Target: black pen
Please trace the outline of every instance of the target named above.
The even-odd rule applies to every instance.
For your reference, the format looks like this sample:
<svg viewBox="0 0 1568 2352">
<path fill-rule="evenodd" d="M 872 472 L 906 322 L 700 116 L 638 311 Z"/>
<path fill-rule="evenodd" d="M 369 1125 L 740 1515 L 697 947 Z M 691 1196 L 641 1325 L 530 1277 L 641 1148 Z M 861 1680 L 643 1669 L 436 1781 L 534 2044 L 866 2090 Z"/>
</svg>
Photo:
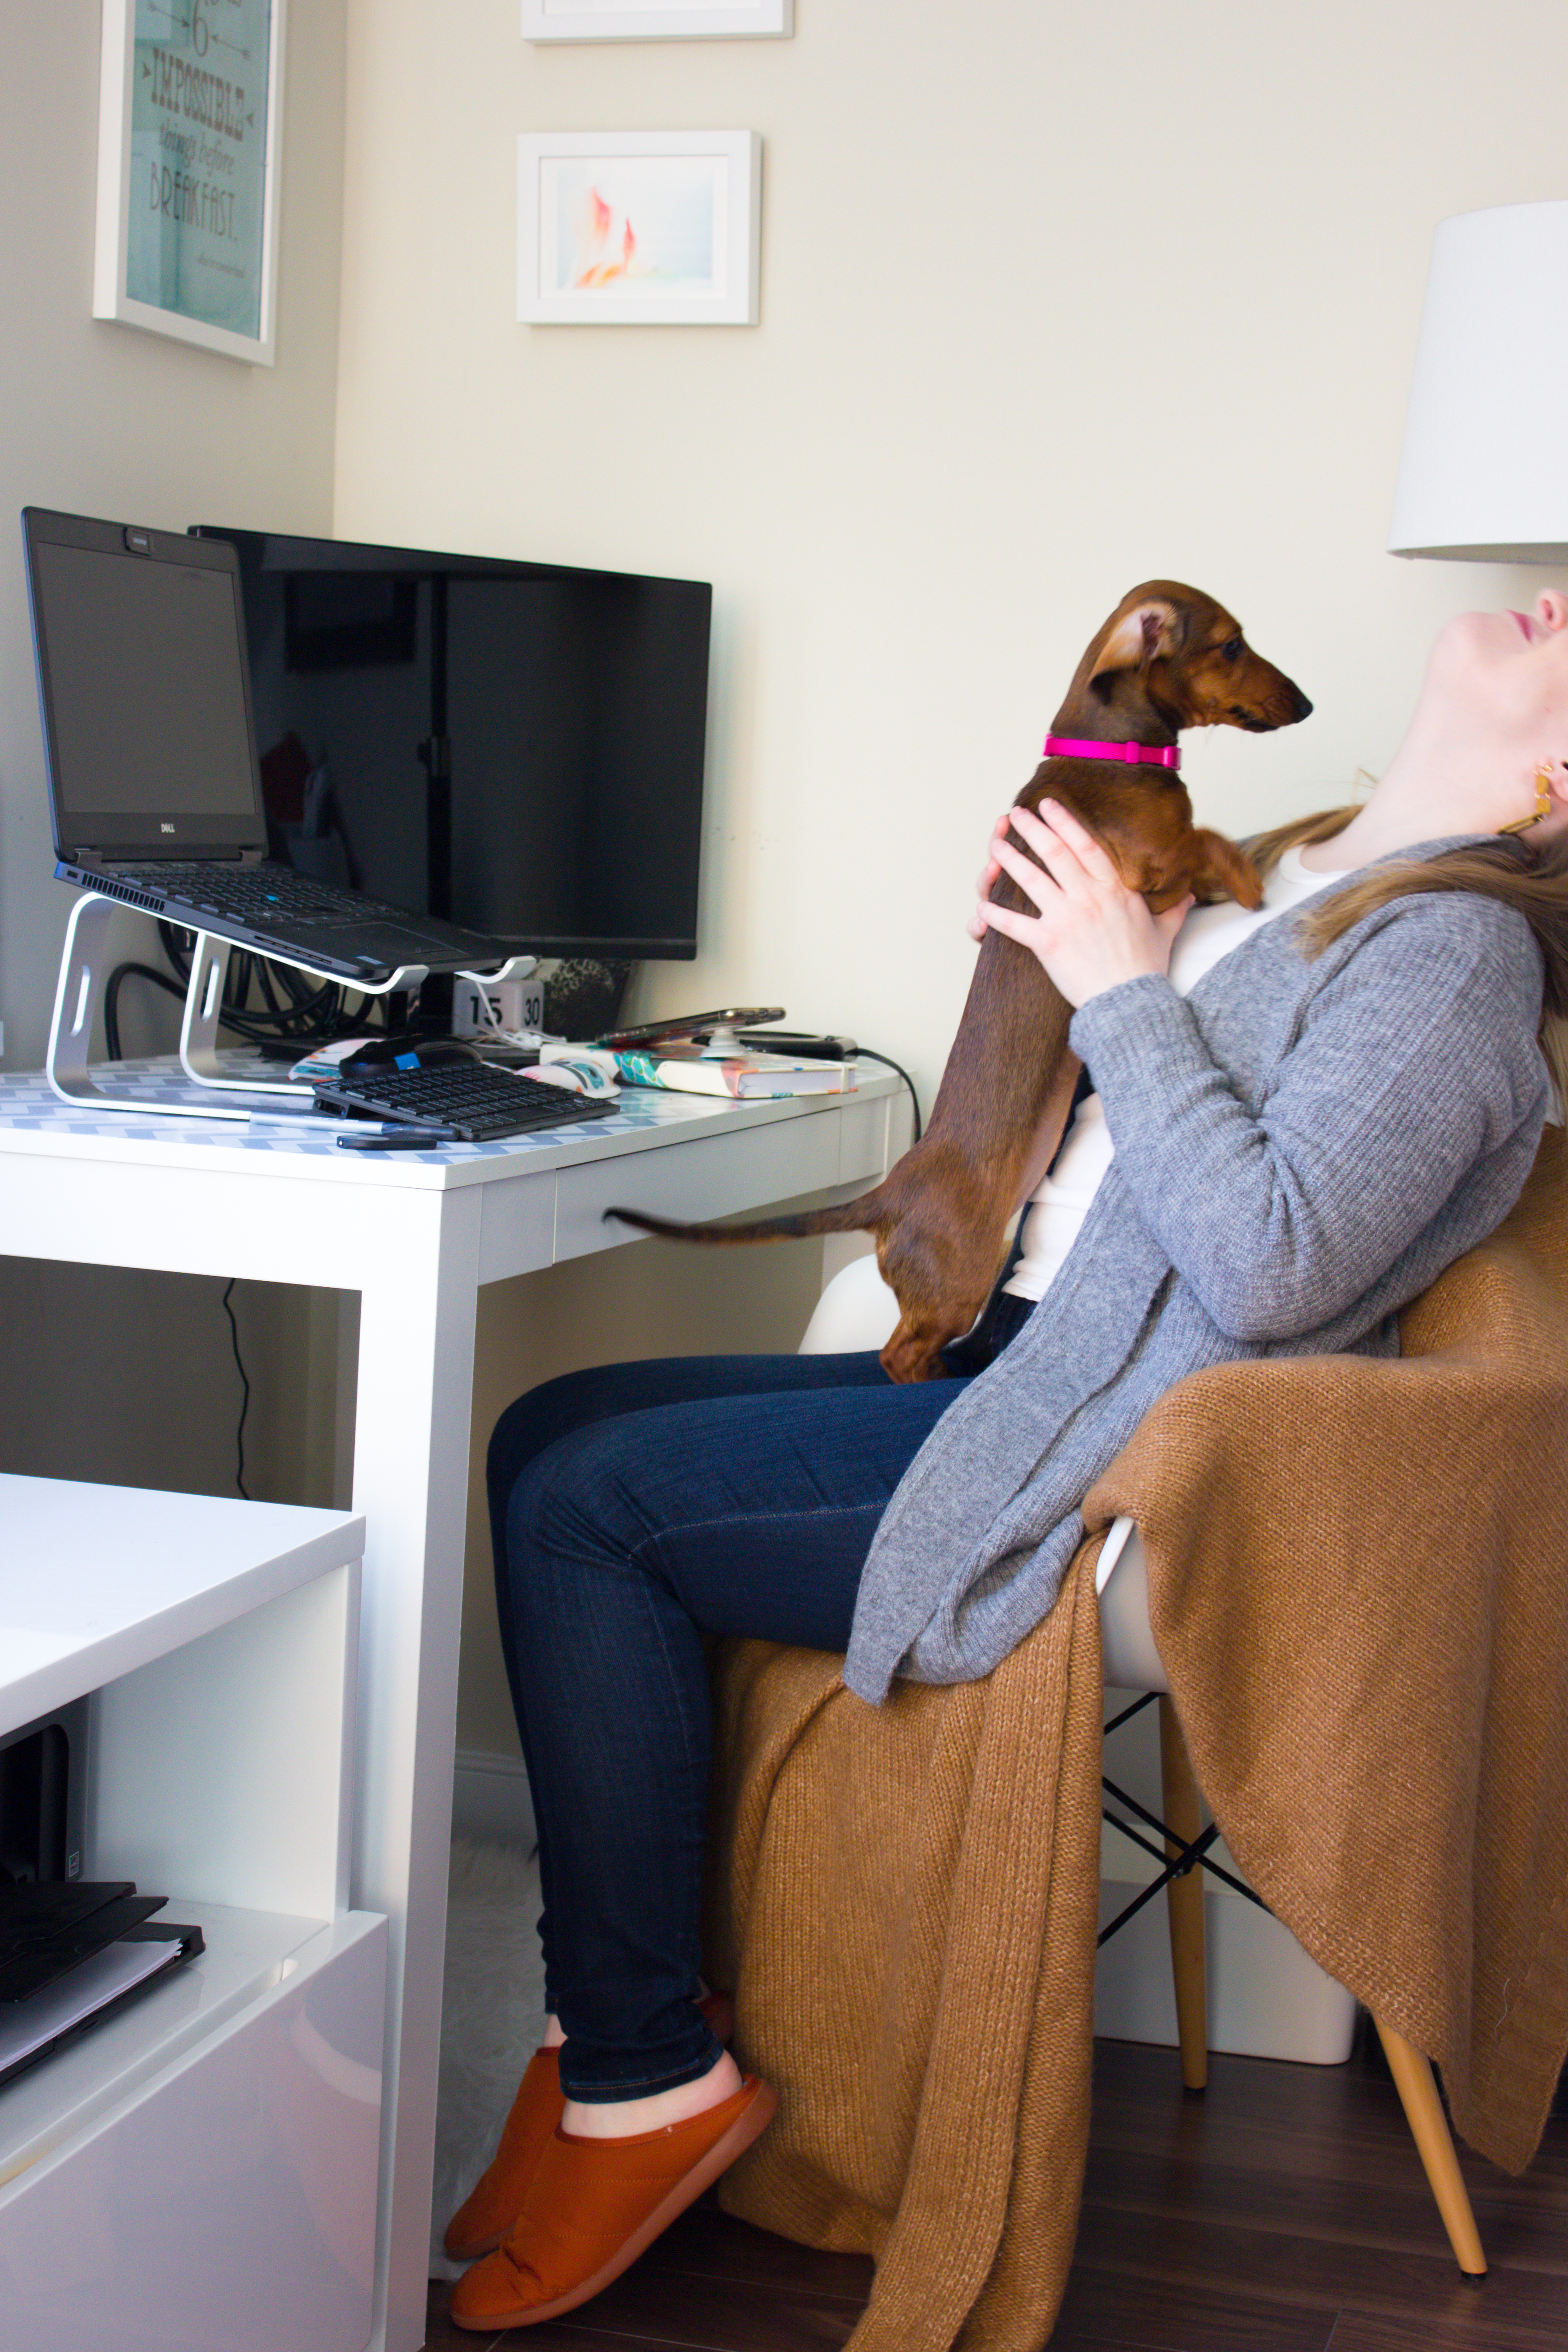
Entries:
<svg viewBox="0 0 1568 2352">
<path fill-rule="evenodd" d="M 404 1129 L 359 1134 L 351 1132 L 339 1134 L 335 1139 L 340 1148 L 368 1151 L 423 1149 L 432 1148 L 461 1139 L 450 1127 L 437 1129 Z"/>
</svg>

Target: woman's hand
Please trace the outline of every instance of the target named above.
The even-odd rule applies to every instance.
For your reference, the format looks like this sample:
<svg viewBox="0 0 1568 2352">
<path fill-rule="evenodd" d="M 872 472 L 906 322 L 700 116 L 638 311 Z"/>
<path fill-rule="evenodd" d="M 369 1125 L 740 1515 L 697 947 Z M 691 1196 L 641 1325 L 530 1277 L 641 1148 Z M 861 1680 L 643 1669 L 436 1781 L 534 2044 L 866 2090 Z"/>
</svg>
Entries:
<svg viewBox="0 0 1568 2352">
<path fill-rule="evenodd" d="M 1124 981 L 1147 973 L 1166 974 L 1175 934 L 1194 902 L 1190 896 L 1156 917 L 1141 896 L 1124 886 L 1111 858 L 1083 826 L 1061 804 L 1046 801 L 1036 814 L 1016 806 L 998 821 L 979 885 L 979 901 L 968 927 L 971 937 L 982 940 L 988 929 L 998 930 L 1032 952 L 1061 995 L 1075 1008 Z M 990 902 L 988 893 L 1002 871 L 1012 877 L 1036 911 L 1013 910 Z M 1040 866 L 1024 856 L 1007 837 L 1009 827 L 1036 852 Z"/>
</svg>

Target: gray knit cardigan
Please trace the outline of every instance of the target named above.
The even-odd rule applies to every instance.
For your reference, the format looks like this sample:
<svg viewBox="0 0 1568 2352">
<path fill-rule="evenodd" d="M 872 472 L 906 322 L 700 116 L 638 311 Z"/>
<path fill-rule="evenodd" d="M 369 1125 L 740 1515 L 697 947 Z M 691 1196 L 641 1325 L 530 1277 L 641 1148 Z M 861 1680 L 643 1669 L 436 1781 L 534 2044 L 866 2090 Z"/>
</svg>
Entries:
<svg viewBox="0 0 1568 2352">
<path fill-rule="evenodd" d="M 1049 1611 L 1083 1533 L 1080 1502 L 1158 1398 L 1182 1376 L 1225 1360 L 1332 1352 L 1396 1355 L 1398 1311 L 1503 1219 L 1529 1175 L 1552 1095 L 1537 1037 L 1542 987 L 1542 956 L 1523 919 L 1485 898 L 1452 893 L 1409 896 L 1363 919 L 1313 961 L 1301 951 L 1296 911 L 1264 924 L 1207 972 L 1184 1002 L 1161 976 L 1134 978 L 1093 998 L 1075 1013 L 1070 1037 L 1102 1097 L 1115 1152 L 1067 1260 L 1017 1339 L 954 1401 L 913 1462 L 884 1513 L 863 1571 L 844 1674 L 851 1689 L 876 1703 L 897 1675 L 937 1684 L 988 1673 Z M 1424 844 L 1424 857 L 1460 844 Z"/>
</svg>

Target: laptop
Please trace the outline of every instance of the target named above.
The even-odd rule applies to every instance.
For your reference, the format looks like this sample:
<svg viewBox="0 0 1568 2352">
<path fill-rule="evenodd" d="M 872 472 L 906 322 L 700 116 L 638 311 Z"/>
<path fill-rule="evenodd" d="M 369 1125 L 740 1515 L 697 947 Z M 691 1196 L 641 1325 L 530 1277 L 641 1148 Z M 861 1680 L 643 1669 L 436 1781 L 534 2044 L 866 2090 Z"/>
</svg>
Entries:
<svg viewBox="0 0 1568 2352">
<path fill-rule="evenodd" d="M 237 555 L 230 543 L 26 508 L 22 521 L 58 877 L 179 925 L 300 962 L 336 980 L 376 985 L 410 964 L 442 972 L 498 963 L 518 945 L 382 902 L 269 860 L 251 699 Z"/>
</svg>

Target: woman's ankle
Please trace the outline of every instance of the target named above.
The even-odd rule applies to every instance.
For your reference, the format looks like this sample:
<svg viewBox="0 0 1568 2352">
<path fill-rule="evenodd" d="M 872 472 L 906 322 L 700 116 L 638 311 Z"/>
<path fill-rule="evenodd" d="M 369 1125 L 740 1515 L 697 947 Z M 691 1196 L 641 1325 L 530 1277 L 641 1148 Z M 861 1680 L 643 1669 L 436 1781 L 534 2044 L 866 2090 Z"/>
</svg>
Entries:
<svg viewBox="0 0 1568 2352">
<path fill-rule="evenodd" d="M 623 2101 L 587 2103 L 567 2100 L 561 2128 L 572 2137 L 611 2139 L 661 2129 L 701 2113 L 728 2098 L 741 2088 L 743 2078 L 733 2059 L 725 2051 L 706 2074 L 654 2095 Z"/>
<path fill-rule="evenodd" d="M 546 2011 L 544 2032 L 540 2049 L 558 2049 L 563 2045 L 566 2038 L 556 2012 Z M 698 2003 L 709 1998 L 709 1989 L 700 1978 L 698 1983 Z M 722 2032 L 721 2038 L 727 2040 L 732 2026 Z"/>
</svg>

